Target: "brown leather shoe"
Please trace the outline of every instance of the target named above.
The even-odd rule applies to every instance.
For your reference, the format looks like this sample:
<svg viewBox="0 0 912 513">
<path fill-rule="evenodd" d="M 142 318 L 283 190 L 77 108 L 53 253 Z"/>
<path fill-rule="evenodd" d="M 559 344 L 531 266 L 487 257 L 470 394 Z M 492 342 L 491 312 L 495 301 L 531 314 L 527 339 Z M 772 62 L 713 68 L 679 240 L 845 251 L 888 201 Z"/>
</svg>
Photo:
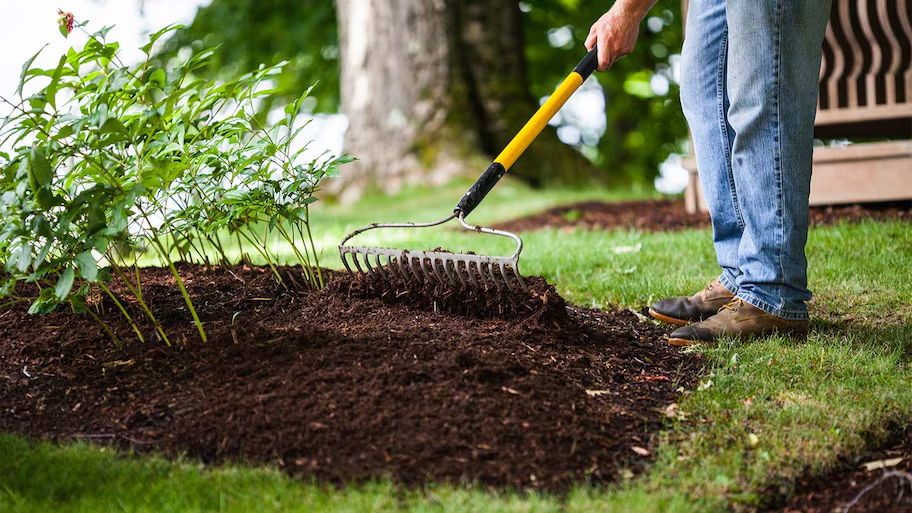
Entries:
<svg viewBox="0 0 912 513">
<path fill-rule="evenodd" d="M 718 313 L 705 321 L 692 324 L 675 330 L 669 337 L 669 343 L 674 346 L 687 346 L 700 342 L 711 342 L 719 338 L 728 336 L 743 339 L 781 333 L 802 341 L 808 337 L 809 320 L 789 320 L 772 315 L 737 298 L 720 308 Z"/>
<path fill-rule="evenodd" d="M 650 315 L 657 320 L 679 326 L 684 326 L 692 322 L 702 321 L 716 314 L 722 306 L 733 300 L 734 294 L 725 287 L 717 278 L 703 289 L 692 296 L 683 296 L 664 299 L 657 302 L 649 309 Z"/>
</svg>

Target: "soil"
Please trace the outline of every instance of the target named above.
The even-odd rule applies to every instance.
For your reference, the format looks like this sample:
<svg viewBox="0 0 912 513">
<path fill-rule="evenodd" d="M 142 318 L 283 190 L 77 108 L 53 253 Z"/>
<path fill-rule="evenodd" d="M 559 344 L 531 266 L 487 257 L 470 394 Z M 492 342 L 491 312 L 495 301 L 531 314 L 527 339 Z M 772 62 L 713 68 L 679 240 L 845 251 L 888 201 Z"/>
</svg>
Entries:
<svg viewBox="0 0 912 513">
<path fill-rule="evenodd" d="M 860 455 L 850 460 L 842 461 L 835 471 L 825 476 L 801 479 L 798 483 L 791 499 L 783 506 L 774 510 L 789 513 L 826 513 L 848 511 L 856 513 L 878 513 L 883 512 L 912 513 L 912 429 L 907 427 L 905 432 L 900 432 L 894 440 L 886 445 L 884 449 Z M 875 462 L 886 462 L 886 465 L 874 465 Z M 877 468 L 866 469 L 865 463 Z"/>
<path fill-rule="evenodd" d="M 181 454 L 207 462 L 244 461 L 274 464 L 293 475 L 335 485 L 387 476 L 407 486 L 433 482 L 476 483 L 501 488 L 562 490 L 572 484 L 614 482 L 622 472 L 639 472 L 650 462 L 655 433 L 664 426 L 664 408 L 676 401 L 679 387 L 690 386 L 704 364 L 699 356 L 673 349 L 662 338 L 669 331 L 630 311 L 601 312 L 568 306 L 541 278 L 527 278 L 528 295 L 503 295 L 498 302 L 476 296 L 429 302 L 405 291 L 372 297 L 378 285 L 330 271 L 328 287 L 319 292 L 284 291 L 268 270 L 253 267 L 226 271 L 184 266 L 179 269 L 203 318 L 209 340 L 203 344 L 168 270 L 148 269 L 142 271 L 143 292 L 172 341 L 170 348 L 155 338 L 154 326 L 142 325 L 143 344 L 106 300 L 105 319 L 125 344 L 119 349 L 91 317 L 58 312 L 30 317 L 22 305 L 0 311 L 0 411 L 4 431 L 51 440 L 82 439 L 114 444 L 128 450 Z M 282 269 L 288 283 L 298 270 Z"/>
<path fill-rule="evenodd" d="M 553 208 L 535 215 L 502 223 L 494 227 L 507 231 L 522 232 L 546 227 L 564 229 L 610 229 L 623 228 L 647 231 L 674 231 L 695 228 L 705 228 L 712 225 L 708 213 L 687 213 L 682 199 L 653 200 L 609 203 L 595 201 L 585 202 Z M 825 226 L 845 222 L 856 222 L 867 219 L 878 220 L 894 219 L 912 221 L 912 200 L 858 205 L 810 207 L 810 221 L 812 226 Z"/>
</svg>

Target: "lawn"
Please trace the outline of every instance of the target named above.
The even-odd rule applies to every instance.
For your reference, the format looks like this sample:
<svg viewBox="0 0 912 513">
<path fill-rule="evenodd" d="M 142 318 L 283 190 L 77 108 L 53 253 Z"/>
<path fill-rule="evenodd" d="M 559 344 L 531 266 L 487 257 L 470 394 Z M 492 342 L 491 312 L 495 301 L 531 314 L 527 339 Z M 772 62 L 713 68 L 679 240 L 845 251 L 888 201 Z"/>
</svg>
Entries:
<svg viewBox="0 0 912 513">
<path fill-rule="evenodd" d="M 825 472 L 840 459 L 882 442 L 893 429 L 912 422 L 912 284 L 907 271 L 912 265 L 912 225 L 897 221 L 847 224 L 812 229 L 808 246 L 813 319 L 811 338 L 804 345 L 774 337 L 748 345 L 726 340 L 715 346 L 692 349 L 707 355 L 709 364 L 699 385 L 684 392 L 667 422 L 652 470 L 609 490 L 580 487 L 565 497 L 502 493 L 433 485 L 422 491 L 402 491 L 386 481 L 339 490 L 295 481 L 272 469 L 252 467 L 204 468 L 191 461 L 170 462 L 156 457 L 126 457 L 89 444 L 36 445 L 5 435 L 0 442 L 0 511 L 387 511 L 692 511 L 753 509 L 775 495 L 787 495 L 797 475 Z M 709 230 L 650 233 L 626 231 L 545 230 L 522 234 L 525 245 L 520 263 L 524 274 L 545 276 L 570 303 L 601 308 L 642 307 L 663 296 L 693 293 L 716 274 Z M 432 221 L 448 215 L 468 183 L 450 186 L 406 191 L 393 198 L 370 197 L 353 206 L 325 205 L 316 208 L 312 219 L 325 267 L 341 267 L 335 246 L 345 234 L 370 222 Z M 532 191 L 509 180 L 502 182 L 469 220 L 482 224 L 519 217 L 558 204 L 591 199 L 616 200 L 651 196 L 650 191 Z M 453 223 L 446 228 L 366 233 L 357 243 L 423 248 L 433 247 L 503 254 L 513 252 L 509 241 L 456 230 Z"/>
</svg>

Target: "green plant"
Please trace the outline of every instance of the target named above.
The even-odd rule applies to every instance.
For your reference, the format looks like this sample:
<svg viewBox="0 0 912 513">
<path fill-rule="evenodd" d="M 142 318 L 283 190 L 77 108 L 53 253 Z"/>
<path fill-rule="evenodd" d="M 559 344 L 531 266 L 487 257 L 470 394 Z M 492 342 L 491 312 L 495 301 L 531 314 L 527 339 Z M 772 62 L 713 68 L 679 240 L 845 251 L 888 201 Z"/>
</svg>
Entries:
<svg viewBox="0 0 912 513">
<path fill-rule="evenodd" d="M 203 341 L 207 340 L 203 324 L 175 264 L 181 261 L 211 264 L 209 254 L 215 255 L 220 265 L 232 266 L 222 238 L 236 235 L 264 256 L 282 282 L 266 242 L 273 230 L 291 244 L 312 288 L 323 284 L 311 231 L 309 209 L 321 178 L 338 174 L 338 166 L 353 159 L 325 155 L 306 163 L 298 163 L 307 146 L 295 148 L 295 140 L 304 126 L 296 126 L 298 112 L 311 89 L 285 108 L 285 117 L 273 126 L 263 127 L 254 116 L 259 98 L 269 94 L 270 77 L 279 72 L 283 62 L 221 83 L 196 77 L 195 71 L 207 65 L 217 49 L 203 50 L 168 62 L 167 69 L 150 66 L 149 54 L 157 40 L 180 26 L 168 26 L 150 37 L 144 62 L 128 67 L 118 57 L 119 43 L 105 41 L 110 26 L 89 35 L 82 50 L 70 49 L 52 70 L 33 67 L 34 57 L 24 64 L 15 102 L 0 98 L 12 110 L 0 127 L 0 148 L 13 148 L 0 154 L 0 259 L 7 271 L 0 280 L 0 299 L 10 303 L 31 301 L 30 313 L 46 313 L 65 303 L 75 312 L 86 312 L 99 320 L 100 301 L 87 301 L 94 289 L 107 296 L 127 319 L 140 340 L 144 339 L 127 305 L 110 290 L 112 281 L 120 282 L 166 344 L 170 341 L 144 297 L 137 270 L 141 258 L 153 260 L 170 269 Z M 61 13 L 61 30 L 66 36 L 74 27 L 82 30 L 86 23 L 73 24 L 72 15 Z M 20 281 L 36 285 L 37 293 L 24 293 Z M 40 81 L 44 87 L 26 96 L 25 90 Z M 105 326 L 117 343 L 117 336 Z"/>
</svg>

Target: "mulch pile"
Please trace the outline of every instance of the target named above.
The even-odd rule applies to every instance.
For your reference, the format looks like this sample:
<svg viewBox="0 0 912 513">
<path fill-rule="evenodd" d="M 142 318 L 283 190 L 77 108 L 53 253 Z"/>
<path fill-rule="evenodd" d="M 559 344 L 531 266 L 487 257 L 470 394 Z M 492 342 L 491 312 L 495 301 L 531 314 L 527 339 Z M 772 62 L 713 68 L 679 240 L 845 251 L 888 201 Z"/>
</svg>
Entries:
<svg viewBox="0 0 912 513">
<path fill-rule="evenodd" d="M 496 228 L 509 231 L 520 232 L 542 228 L 583 229 L 608 229 L 623 228 L 647 231 L 675 231 L 694 228 L 705 228 L 711 226 L 709 214 L 702 212 L 690 214 L 686 212 L 682 199 L 664 199 L 610 203 L 592 201 L 552 208 L 535 215 L 498 224 Z M 912 201 L 897 201 L 871 204 L 810 207 L 810 221 L 812 226 L 826 226 L 844 222 L 857 222 L 863 220 L 901 220 L 912 221 Z"/>
<path fill-rule="evenodd" d="M 544 280 L 529 278 L 529 295 L 503 297 L 505 308 L 493 308 L 481 298 L 467 297 L 462 305 L 450 300 L 415 308 L 406 292 L 376 299 L 363 293 L 374 285 L 329 271 L 329 284 L 321 293 L 282 290 L 268 270 L 248 267 L 231 272 L 184 266 L 180 269 L 204 319 L 209 341 L 201 342 L 168 270 L 146 269 L 142 273 L 144 295 L 161 319 L 174 346 L 168 347 L 156 340 L 152 326 L 143 325 L 146 344 L 141 343 L 108 304 L 106 319 L 126 344 L 119 350 L 89 316 L 56 312 L 36 318 L 17 305 L 0 311 L 0 411 L 4 430 L 38 438 L 107 441 L 124 448 L 186 455 L 208 462 L 240 460 L 274 463 L 293 475 L 331 483 L 357 482 L 386 475 L 407 486 L 433 482 L 474 482 L 497 487 L 560 490 L 579 482 L 601 483 L 615 481 L 622 469 L 638 472 L 649 462 L 655 434 L 663 425 L 663 408 L 676 401 L 678 387 L 691 385 L 704 363 L 698 356 L 669 347 L 662 338 L 668 331 L 629 311 L 605 312 L 568 307 Z M 462 314 L 443 312 L 445 305 L 457 305 Z"/>
</svg>

